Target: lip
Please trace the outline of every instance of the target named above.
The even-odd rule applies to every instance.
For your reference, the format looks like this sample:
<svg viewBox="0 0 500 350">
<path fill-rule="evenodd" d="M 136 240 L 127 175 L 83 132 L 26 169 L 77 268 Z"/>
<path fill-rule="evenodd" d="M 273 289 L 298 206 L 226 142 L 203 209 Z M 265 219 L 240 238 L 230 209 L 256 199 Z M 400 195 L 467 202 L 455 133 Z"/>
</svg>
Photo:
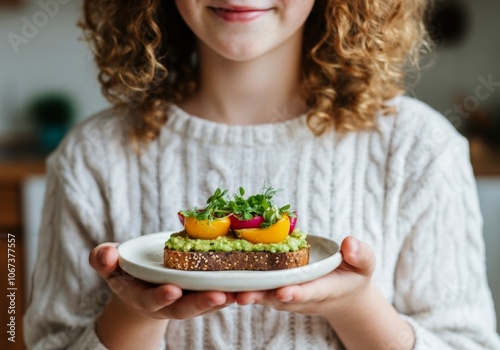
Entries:
<svg viewBox="0 0 500 350">
<path fill-rule="evenodd" d="M 216 16 L 225 21 L 230 22 L 248 22 L 254 20 L 273 9 L 269 8 L 262 9 L 243 6 L 226 6 L 224 7 L 208 7 Z"/>
</svg>

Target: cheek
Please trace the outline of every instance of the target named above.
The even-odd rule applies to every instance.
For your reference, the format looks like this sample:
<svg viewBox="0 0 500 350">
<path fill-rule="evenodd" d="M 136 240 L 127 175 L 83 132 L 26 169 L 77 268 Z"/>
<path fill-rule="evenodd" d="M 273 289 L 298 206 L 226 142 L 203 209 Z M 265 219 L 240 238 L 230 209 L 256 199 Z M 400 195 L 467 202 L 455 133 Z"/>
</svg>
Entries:
<svg viewBox="0 0 500 350">
<path fill-rule="evenodd" d="M 306 22 L 307 18 L 311 12 L 314 5 L 314 0 L 290 0 L 288 5 L 293 13 L 290 16 L 297 25 L 302 25 Z"/>
<path fill-rule="evenodd" d="M 283 14 L 284 17 L 283 20 L 288 28 L 297 29 L 301 27 L 306 21 L 314 5 L 315 1 L 313 0 L 282 0 L 282 4 L 284 9 Z"/>
<path fill-rule="evenodd" d="M 200 5 L 198 4 L 196 0 L 175 0 L 176 6 L 181 16 L 188 26 L 193 29 L 196 29 L 197 26 L 199 26 L 199 9 Z M 172 0 L 165 0 L 170 1 Z"/>
</svg>

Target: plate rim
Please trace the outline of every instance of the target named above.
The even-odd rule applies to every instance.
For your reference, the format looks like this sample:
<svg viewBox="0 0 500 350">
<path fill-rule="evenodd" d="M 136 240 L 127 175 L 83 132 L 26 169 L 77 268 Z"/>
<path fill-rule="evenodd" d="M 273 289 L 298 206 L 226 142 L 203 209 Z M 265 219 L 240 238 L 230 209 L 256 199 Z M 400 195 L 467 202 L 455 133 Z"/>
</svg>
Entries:
<svg viewBox="0 0 500 350">
<path fill-rule="evenodd" d="M 326 272 L 317 277 L 287 284 L 282 282 L 280 286 L 264 289 L 273 289 L 293 284 L 301 284 L 321 277 L 336 269 L 343 261 L 342 253 L 340 251 L 340 244 L 336 241 L 327 237 L 308 234 L 308 237 L 328 241 L 336 246 L 335 253 L 315 262 L 299 267 L 288 269 L 265 271 L 229 270 L 227 271 L 188 271 L 164 268 L 163 270 L 157 266 L 149 266 L 134 261 L 123 255 L 123 251 L 129 245 L 138 240 L 149 239 L 158 239 L 162 236 L 168 236 L 179 231 L 163 231 L 143 235 L 136 237 L 121 243 L 118 246 L 119 265 L 122 270 L 137 278 L 152 283 L 157 284 L 168 283 L 166 282 L 153 282 L 143 277 L 134 275 L 128 265 L 133 265 L 133 269 L 148 270 L 152 273 L 160 273 L 162 278 L 157 278 L 156 280 L 168 277 L 177 278 L 205 278 L 209 275 L 211 279 L 220 278 L 227 278 L 233 276 L 238 276 L 239 278 L 249 278 L 253 280 L 260 277 L 264 274 L 267 277 L 282 277 L 290 274 L 303 272 L 317 269 L 326 265 L 331 259 L 333 267 Z M 222 287 L 219 291 L 230 291 L 234 292 L 240 290 L 230 287 Z M 244 291 L 257 290 L 264 290 L 261 288 L 252 289 L 248 288 Z M 210 290 L 197 288 L 189 288 L 189 290 Z M 172 284 L 179 285 L 177 282 L 169 282 Z M 240 277 L 242 275 L 246 277 Z"/>
</svg>

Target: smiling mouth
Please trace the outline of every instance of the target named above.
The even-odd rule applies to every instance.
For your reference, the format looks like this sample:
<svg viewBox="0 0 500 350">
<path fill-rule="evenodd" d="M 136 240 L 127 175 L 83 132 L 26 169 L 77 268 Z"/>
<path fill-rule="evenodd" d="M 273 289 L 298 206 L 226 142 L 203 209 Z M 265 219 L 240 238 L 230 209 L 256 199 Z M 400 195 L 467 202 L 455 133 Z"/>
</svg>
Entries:
<svg viewBox="0 0 500 350">
<path fill-rule="evenodd" d="M 247 7 L 232 7 L 224 8 L 212 7 L 208 7 L 216 16 L 225 21 L 230 22 L 248 22 L 254 20 L 258 18 L 264 14 L 272 10 L 272 8 L 264 9 L 253 8 Z"/>
</svg>

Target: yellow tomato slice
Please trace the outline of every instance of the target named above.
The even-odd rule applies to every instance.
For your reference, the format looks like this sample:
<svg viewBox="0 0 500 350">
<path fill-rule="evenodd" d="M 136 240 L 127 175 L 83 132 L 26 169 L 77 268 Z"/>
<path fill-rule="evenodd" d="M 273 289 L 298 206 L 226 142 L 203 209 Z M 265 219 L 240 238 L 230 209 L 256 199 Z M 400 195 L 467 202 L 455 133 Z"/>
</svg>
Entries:
<svg viewBox="0 0 500 350">
<path fill-rule="evenodd" d="M 289 233 L 290 227 L 290 221 L 288 216 L 284 215 L 283 217 L 274 224 L 267 228 L 262 229 L 258 228 L 243 229 L 239 230 L 235 230 L 237 236 L 253 243 L 279 243 L 284 241 L 287 237 Z"/>
<path fill-rule="evenodd" d="M 193 217 L 185 217 L 184 222 L 185 229 L 187 233 L 191 238 L 202 239 L 214 239 L 218 237 L 226 235 L 229 233 L 230 225 L 230 219 L 227 217 L 220 218 L 212 220 L 198 220 Z"/>
</svg>

